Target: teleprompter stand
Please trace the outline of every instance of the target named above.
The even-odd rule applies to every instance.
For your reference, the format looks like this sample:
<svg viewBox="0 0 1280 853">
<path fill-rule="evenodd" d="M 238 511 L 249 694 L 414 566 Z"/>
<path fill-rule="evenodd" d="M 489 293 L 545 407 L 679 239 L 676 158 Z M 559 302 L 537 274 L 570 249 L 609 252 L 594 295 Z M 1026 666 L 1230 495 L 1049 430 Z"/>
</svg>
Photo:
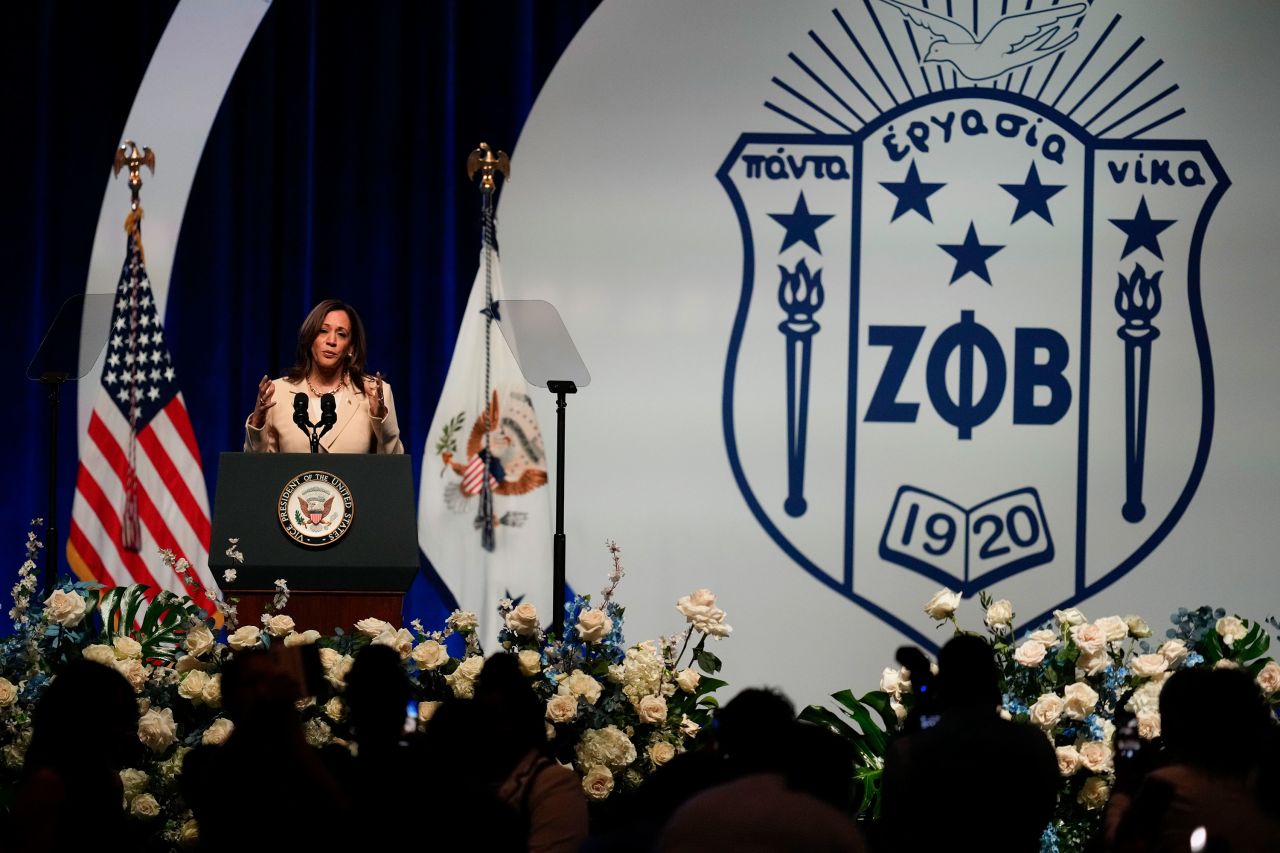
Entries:
<svg viewBox="0 0 1280 853">
<path fill-rule="evenodd" d="M 532 385 L 546 388 L 557 397 L 557 445 L 555 531 L 553 538 L 553 576 L 552 605 L 559 617 L 551 624 L 563 637 L 566 576 L 566 537 L 564 529 L 565 462 L 566 458 L 566 396 L 590 384 L 590 376 L 558 312 L 550 303 L 540 300 L 502 300 L 496 303 L 498 325 L 525 378 Z"/>
</svg>

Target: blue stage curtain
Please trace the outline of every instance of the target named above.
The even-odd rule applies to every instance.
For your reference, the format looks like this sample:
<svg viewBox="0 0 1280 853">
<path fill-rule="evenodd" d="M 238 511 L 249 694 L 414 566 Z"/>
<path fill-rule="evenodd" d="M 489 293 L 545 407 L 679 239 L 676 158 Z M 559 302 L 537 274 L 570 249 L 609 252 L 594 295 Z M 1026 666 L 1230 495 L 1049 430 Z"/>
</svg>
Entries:
<svg viewBox="0 0 1280 853">
<path fill-rule="evenodd" d="M 278 374 L 291 363 L 299 323 L 315 301 L 333 295 L 357 307 L 370 335 L 370 370 L 381 370 L 394 385 L 401 428 L 417 472 L 430 418 L 446 372 L 479 249 L 478 194 L 465 179 L 464 158 L 481 140 L 511 152 L 541 83 L 599 0 L 348 4 L 276 0 L 248 49 L 212 129 L 186 211 L 170 286 L 165 331 L 200 446 L 212 501 L 219 453 L 239 448 L 258 377 Z M 0 592 L 7 599 L 22 557 L 27 520 L 45 514 L 47 433 L 44 393 L 22 375 L 59 303 L 83 290 L 105 175 L 137 87 L 175 3 L 153 2 L 133 7 L 45 2 L 18 5 L 6 13 L 4 114 L 10 151 L 0 243 L 10 308 L 12 366 L 3 376 L 5 396 L 16 404 L 6 464 L 11 486 L 0 494 Z M 75 478 L 75 387 L 65 387 L 61 422 L 57 561 L 66 572 L 63 551 Z M 420 578 L 407 609 L 432 625 L 447 604 Z M 165 152 L 157 151 L 157 174 L 143 180 L 163 181 Z M 119 188 L 122 222 L 128 192 Z"/>
</svg>

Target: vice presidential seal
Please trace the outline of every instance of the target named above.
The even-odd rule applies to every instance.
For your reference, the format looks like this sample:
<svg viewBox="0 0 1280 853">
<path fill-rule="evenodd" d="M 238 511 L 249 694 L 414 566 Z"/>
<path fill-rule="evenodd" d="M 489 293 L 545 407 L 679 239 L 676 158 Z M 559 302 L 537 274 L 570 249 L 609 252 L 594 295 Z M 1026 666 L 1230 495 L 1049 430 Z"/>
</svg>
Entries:
<svg viewBox="0 0 1280 853">
<path fill-rule="evenodd" d="M 818 580 L 928 647 L 936 638 L 919 630 L 919 604 L 940 584 L 970 596 L 991 585 L 1028 606 L 1023 626 L 1092 595 L 1133 568 L 1156 548 L 1184 514 L 1205 468 L 1213 426 L 1213 374 L 1201 300 L 1200 257 L 1209 219 L 1230 181 L 1206 140 L 1166 138 L 1166 127 L 1186 111 L 1167 100 L 1174 92 L 1141 36 L 1123 32 L 1122 17 L 1083 3 L 967 6 L 898 0 L 865 0 L 807 34 L 812 44 L 789 55 L 764 106 L 793 125 L 794 133 L 743 133 L 717 173 L 738 217 L 744 247 L 743 282 L 729 347 L 722 406 L 730 464 L 748 506 L 782 551 Z"/>
<path fill-rule="evenodd" d="M 284 533 L 299 544 L 315 547 L 328 545 L 341 539 L 350 528 L 354 512 L 354 504 L 350 490 L 344 481 L 331 473 L 320 471 L 309 471 L 295 477 L 286 483 L 278 499 L 277 514 Z"/>
</svg>

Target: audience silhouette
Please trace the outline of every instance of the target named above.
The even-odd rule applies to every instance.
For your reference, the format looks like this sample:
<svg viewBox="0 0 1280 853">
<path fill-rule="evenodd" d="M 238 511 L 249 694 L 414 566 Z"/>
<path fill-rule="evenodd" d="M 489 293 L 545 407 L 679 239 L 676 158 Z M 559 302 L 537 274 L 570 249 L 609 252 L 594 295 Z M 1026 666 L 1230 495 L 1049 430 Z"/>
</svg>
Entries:
<svg viewBox="0 0 1280 853">
<path fill-rule="evenodd" d="M 99 838 L 108 838 L 128 849 L 136 840 L 122 808 L 124 793 L 119 773 L 142 748 L 137 734 L 138 712 L 133 690 L 124 677 L 110 667 L 82 659 L 68 663 L 57 673 L 44 694 L 34 715 L 32 739 L 27 751 L 15 806 L 15 846 L 18 851 L 79 851 L 86 848 L 86 826 Z"/>
<path fill-rule="evenodd" d="M 900 738 L 890 744 L 884 765 L 882 818 L 877 833 L 878 849 L 908 851 L 989 846 L 994 833 L 998 833 L 998 848 L 1007 851 L 1039 851 L 1041 837 L 1052 816 L 1060 780 L 1054 752 L 1044 734 L 1029 726 L 1005 720 L 998 715 L 1001 698 L 998 674 L 990 645 L 980 637 L 960 634 L 945 645 L 939 656 L 937 719 L 932 726 Z"/>
<path fill-rule="evenodd" d="M 1171 675 L 1160 693 L 1161 732 L 1167 764 L 1145 775 L 1130 804 L 1118 799 L 1111 806 L 1120 813 L 1110 822 L 1116 826 L 1113 849 L 1120 851 L 1184 851 L 1192 848 L 1193 833 L 1200 850 L 1239 853 L 1280 850 L 1280 824 L 1259 795 L 1266 795 L 1259 760 L 1269 742 L 1274 744 L 1275 726 L 1263 696 L 1247 671 L 1228 669 L 1185 669 Z"/>
</svg>

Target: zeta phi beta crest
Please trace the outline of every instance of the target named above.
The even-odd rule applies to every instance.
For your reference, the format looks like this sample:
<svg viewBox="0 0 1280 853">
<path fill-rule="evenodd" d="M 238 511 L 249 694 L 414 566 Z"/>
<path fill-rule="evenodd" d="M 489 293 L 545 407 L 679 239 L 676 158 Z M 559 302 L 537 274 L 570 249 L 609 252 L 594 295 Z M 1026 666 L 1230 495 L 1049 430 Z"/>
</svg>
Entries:
<svg viewBox="0 0 1280 853">
<path fill-rule="evenodd" d="M 1210 216 L 1230 182 L 1206 141 L 1150 137 L 1181 115 L 1161 61 L 1100 4 L 991 3 L 951 5 L 866 0 L 809 32 L 809 42 L 775 78 L 767 108 L 797 126 L 797 133 L 743 133 L 717 173 L 739 219 L 744 250 L 742 288 L 729 347 L 722 406 L 727 450 L 738 485 L 755 517 L 786 555 L 819 581 L 928 647 L 937 641 L 919 607 L 939 585 L 973 595 L 992 586 L 1024 606 L 1023 626 L 1102 589 L 1147 558 L 1178 522 L 1192 499 L 1207 459 L 1213 427 L 1213 375 L 1201 300 L 1200 255 Z"/>
</svg>

